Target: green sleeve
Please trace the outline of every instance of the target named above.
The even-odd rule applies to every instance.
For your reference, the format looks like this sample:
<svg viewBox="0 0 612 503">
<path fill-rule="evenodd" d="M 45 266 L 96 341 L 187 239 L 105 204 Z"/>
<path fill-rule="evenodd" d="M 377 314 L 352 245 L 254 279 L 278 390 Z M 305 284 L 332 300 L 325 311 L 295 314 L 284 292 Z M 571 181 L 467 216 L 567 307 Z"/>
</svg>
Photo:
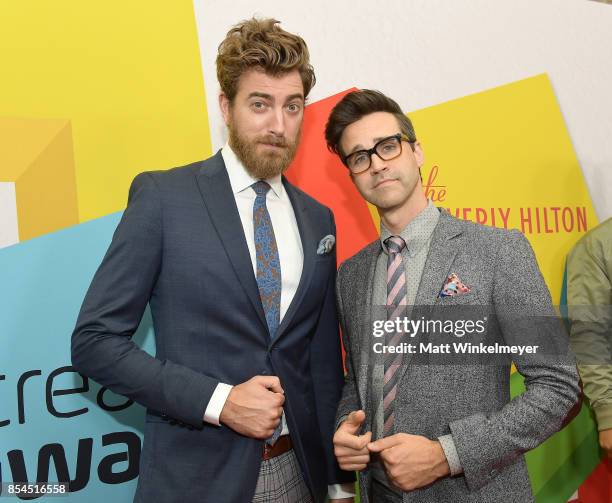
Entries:
<svg viewBox="0 0 612 503">
<path fill-rule="evenodd" d="M 568 256 L 567 267 L 567 289 L 569 313 L 571 324 L 571 336 L 572 348 L 576 354 L 578 365 L 584 388 L 584 392 L 590 402 L 598 423 L 599 431 L 612 428 L 612 302 L 612 225 L 612 218 L 585 236 Z"/>
</svg>

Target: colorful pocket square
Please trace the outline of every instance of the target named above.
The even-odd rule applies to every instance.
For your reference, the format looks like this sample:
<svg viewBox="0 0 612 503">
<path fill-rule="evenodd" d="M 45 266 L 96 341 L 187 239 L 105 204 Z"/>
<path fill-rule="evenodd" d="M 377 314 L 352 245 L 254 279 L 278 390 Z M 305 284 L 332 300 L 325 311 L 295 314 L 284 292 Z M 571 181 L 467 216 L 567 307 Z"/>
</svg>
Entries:
<svg viewBox="0 0 612 503">
<path fill-rule="evenodd" d="M 318 255 L 324 255 L 330 253 L 334 246 L 335 242 L 335 237 L 332 235 L 327 235 L 322 238 L 318 245 L 317 252 Z"/>
<path fill-rule="evenodd" d="M 463 294 L 470 292 L 470 288 L 463 284 L 459 278 L 454 272 L 448 276 L 442 289 L 439 294 L 439 297 L 446 297 L 458 295 Z"/>
</svg>

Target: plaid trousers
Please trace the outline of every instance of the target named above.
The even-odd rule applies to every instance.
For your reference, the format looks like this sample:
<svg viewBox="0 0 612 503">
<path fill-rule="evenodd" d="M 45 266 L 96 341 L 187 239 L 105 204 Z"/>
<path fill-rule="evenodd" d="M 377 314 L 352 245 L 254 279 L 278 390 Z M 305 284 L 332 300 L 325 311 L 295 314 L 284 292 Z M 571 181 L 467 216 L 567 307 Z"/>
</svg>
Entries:
<svg viewBox="0 0 612 503">
<path fill-rule="evenodd" d="M 262 461 L 255 493 L 252 503 L 312 503 L 313 500 L 309 490 L 302 476 L 300 466 L 292 448 L 287 452 L 271 459 Z"/>
</svg>

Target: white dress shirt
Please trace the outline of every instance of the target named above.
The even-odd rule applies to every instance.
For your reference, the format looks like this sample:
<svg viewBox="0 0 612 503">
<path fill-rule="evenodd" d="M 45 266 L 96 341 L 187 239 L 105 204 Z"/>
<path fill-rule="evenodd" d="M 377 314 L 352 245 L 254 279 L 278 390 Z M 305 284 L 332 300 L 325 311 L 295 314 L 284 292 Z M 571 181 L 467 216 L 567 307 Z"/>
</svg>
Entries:
<svg viewBox="0 0 612 503">
<path fill-rule="evenodd" d="M 303 250 L 298 227 L 293 208 L 281 180 L 281 174 L 265 180 L 271 187 L 266 196 L 266 204 L 271 220 L 277 245 L 281 269 L 281 287 L 280 320 L 281 322 L 298 288 L 303 266 Z M 256 194 L 251 186 L 259 180 L 254 178 L 248 173 L 227 143 L 222 150 L 222 155 L 236 202 L 255 275 L 257 266 L 253 222 L 253 210 Z M 219 418 L 232 386 L 224 383 L 219 383 L 212 395 L 204 414 L 204 421 L 219 426 Z M 354 496 L 353 484 L 335 484 L 329 487 L 329 498 L 334 499 Z M 288 434 L 289 430 L 283 412 L 281 436 Z"/>
</svg>

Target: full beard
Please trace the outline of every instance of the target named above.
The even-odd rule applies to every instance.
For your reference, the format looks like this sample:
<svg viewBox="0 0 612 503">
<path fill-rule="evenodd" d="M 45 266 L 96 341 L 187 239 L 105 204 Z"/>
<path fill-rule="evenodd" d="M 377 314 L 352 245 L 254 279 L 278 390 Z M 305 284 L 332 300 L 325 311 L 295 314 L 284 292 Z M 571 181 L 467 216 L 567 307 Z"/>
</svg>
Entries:
<svg viewBox="0 0 612 503">
<path fill-rule="evenodd" d="M 295 155 L 301 134 L 301 130 L 299 130 L 294 141 L 288 141 L 286 138 L 273 135 L 266 135 L 258 136 L 251 140 L 244 137 L 231 125 L 228 125 L 229 143 L 232 149 L 247 171 L 253 178 L 260 179 L 268 179 L 281 174 L 288 168 Z M 281 149 L 272 149 L 263 153 L 257 151 L 258 145 L 262 143 L 274 145 Z"/>
</svg>

